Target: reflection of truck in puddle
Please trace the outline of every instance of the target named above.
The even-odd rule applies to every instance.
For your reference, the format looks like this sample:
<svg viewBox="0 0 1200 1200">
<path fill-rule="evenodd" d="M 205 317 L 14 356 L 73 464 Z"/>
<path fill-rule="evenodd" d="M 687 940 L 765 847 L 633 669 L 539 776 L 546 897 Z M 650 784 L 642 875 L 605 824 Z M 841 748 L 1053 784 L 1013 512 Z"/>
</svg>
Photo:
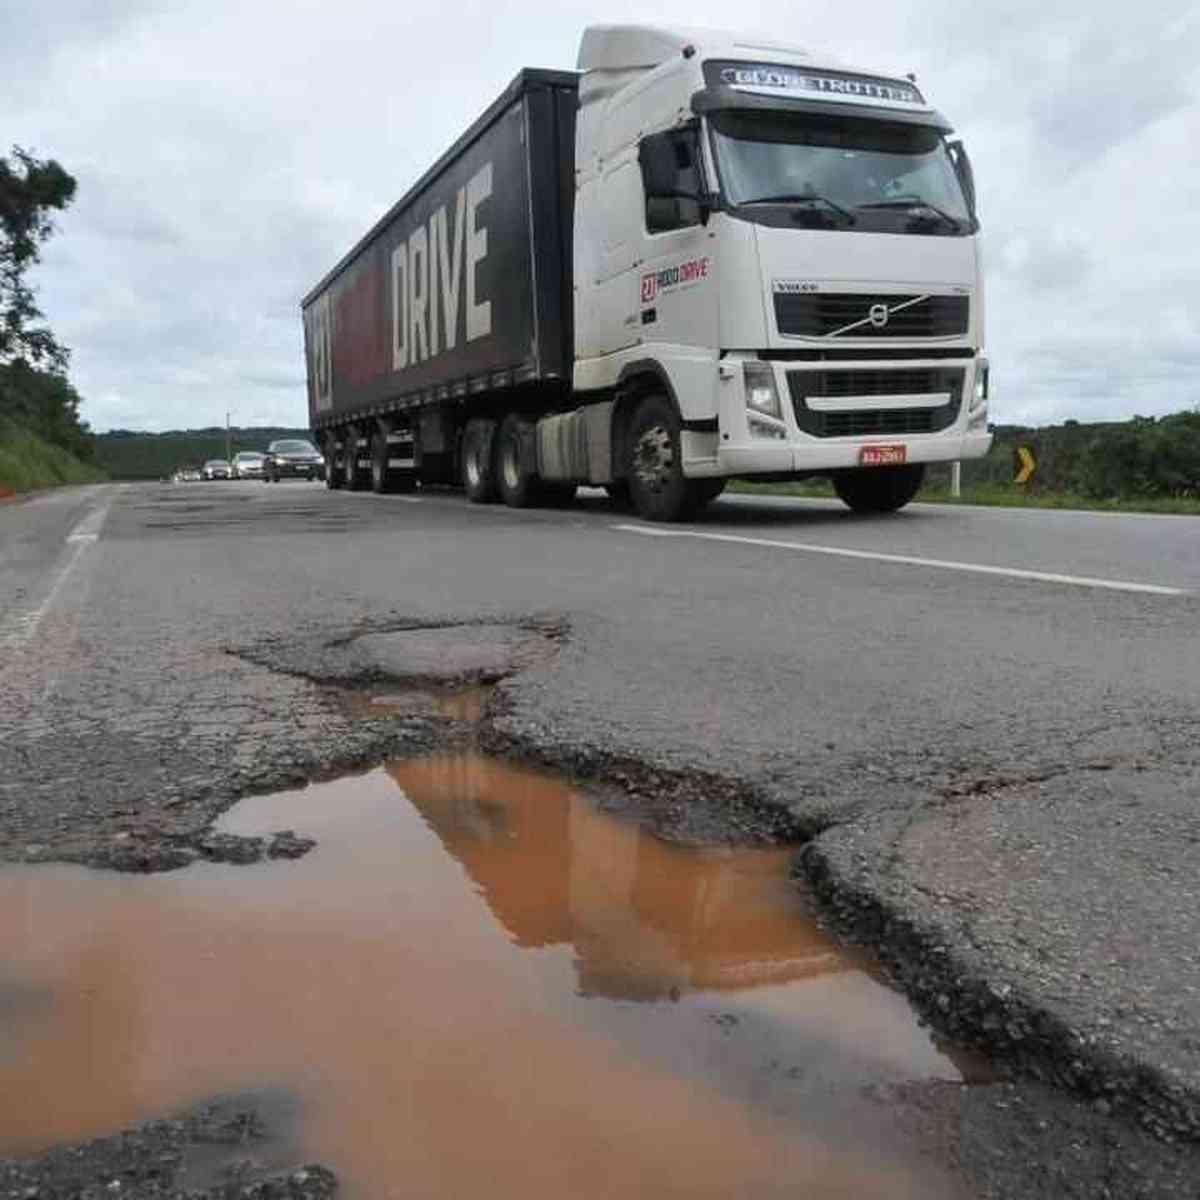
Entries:
<svg viewBox="0 0 1200 1200">
<path fill-rule="evenodd" d="M 473 755 L 442 757 L 390 766 L 390 774 L 478 887 L 489 908 L 516 944 L 529 949 L 568 944 L 574 948 L 580 991 L 620 999 L 655 1000 L 693 990 L 735 990 L 838 971 L 849 966 L 811 923 L 802 919 L 787 870 L 788 852 L 732 849 L 683 850 L 660 841 L 634 825 L 607 817 L 560 780 Z"/>
</svg>

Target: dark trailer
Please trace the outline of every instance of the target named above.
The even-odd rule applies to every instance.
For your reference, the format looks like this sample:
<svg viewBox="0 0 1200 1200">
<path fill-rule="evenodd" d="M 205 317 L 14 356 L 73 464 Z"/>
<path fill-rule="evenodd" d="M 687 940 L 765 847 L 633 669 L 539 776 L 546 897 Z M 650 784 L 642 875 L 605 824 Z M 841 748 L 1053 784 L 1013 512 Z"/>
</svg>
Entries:
<svg viewBox="0 0 1200 1200">
<path fill-rule="evenodd" d="M 573 348 L 572 223 L 577 76 L 573 73 L 526 69 L 455 144 L 303 300 L 310 425 L 326 455 L 329 485 L 391 490 L 422 481 L 449 482 L 456 480 L 458 440 L 467 417 L 514 409 L 541 415 L 565 405 L 570 391 Z"/>
</svg>

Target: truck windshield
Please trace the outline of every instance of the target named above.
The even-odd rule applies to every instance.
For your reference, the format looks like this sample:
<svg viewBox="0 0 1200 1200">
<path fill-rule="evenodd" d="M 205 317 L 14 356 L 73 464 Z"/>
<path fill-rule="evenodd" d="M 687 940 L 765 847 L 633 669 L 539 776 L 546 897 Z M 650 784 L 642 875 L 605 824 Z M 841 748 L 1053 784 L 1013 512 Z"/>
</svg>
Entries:
<svg viewBox="0 0 1200 1200">
<path fill-rule="evenodd" d="M 942 135 L 934 128 L 873 119 L 729 111 L 714 113 L 710 120 L 714 150 L 725 200 L 730 207 L 756 206 L 738 214 L 768 224 L 799 224 L 817 227 L 944 235 L 972 232 L 975 226 Z"/>
</svg>

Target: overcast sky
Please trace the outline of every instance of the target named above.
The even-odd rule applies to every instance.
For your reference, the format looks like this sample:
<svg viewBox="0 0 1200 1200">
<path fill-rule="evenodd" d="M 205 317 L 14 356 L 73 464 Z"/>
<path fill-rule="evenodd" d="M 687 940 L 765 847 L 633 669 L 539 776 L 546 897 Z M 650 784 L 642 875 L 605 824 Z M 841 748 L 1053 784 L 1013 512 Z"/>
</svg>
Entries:
<svg viewBox="0 0 1200 1200">
<path fill-rule="evenodd" d="M 58 159 L 79 181 L 79 194 L 33 279 L 53 328 L 73 351 L 72 375 L 93 428 L 164 429 L 219 424 L 306 424 L 299 299 L 523 66 L 573 67 L 585 24 L 631 20 L 765 31 L 871 69 L 916 73 L 924 89 L 967 141 L 977 173 L 987 269 L 988 347 L 993 363 L 994 420 L 1039 423 L 1168 413 L 1200 403 L 1200 12 L 1193 0 L 899 0 L 858 4 L 821 0 L 657 0 L 652 4 L 535 0 L 392 0 L 1 0 L 0 139 Z"/>
</svg>

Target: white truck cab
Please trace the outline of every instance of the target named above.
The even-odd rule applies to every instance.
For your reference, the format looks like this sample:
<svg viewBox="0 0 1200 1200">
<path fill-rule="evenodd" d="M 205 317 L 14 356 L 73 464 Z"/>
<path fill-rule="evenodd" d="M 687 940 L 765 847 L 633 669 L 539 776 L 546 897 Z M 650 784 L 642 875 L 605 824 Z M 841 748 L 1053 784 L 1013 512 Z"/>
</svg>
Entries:
<svg viewBox="0 0 1200 1200">
<path fill-rule="evenodd" d="M 898 508 L 915 494 L 926 464 L 982 456 L 992 443 L 987 421 L 988 366 L 983 347 L 983 295 L 972 174 L 965 150 L 913 80 L 863 71 L 790 45 L 710 31 L 597 25 L 585 31 L 580 51 L 574 228 L 575 392 L 641 397 L 657 389 L 676 413 L 628 430 L 634 474 L 664 491 L 661 517 L 694 505 L 731 475 L 786 479 L 827 473 L 851 507 L 878 512 Z"/>
</svg>

